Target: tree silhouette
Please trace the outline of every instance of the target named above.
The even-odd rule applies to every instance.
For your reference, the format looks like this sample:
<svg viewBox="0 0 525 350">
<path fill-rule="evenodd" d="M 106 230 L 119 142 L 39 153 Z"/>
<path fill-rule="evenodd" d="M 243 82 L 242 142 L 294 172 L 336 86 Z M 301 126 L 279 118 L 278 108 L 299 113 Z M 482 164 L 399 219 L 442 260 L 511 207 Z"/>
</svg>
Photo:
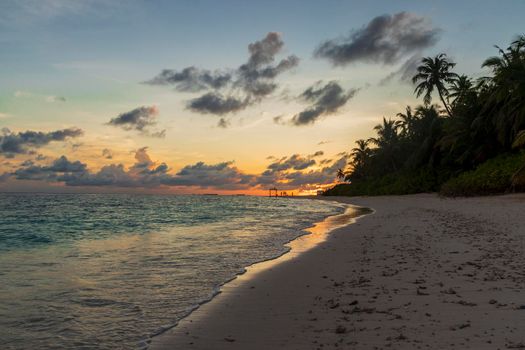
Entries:
<svg viewBox="0 0 525 350">
<path fill-rule="evenodd" d="M 415 92 L 418 97 L 424 94 L 424 104 L 431 104 L 433 90 L 437 90 L 439 96 L 449 116 L 452 115 L 451 110 L 445 99 L 448 95 L 448 91 L 446 84 L 453 82 L 458 76 L 457 74 L 450 71 L 456 65 L 451 61 L 449 61 L 446 55 L 442 53 L 433 58 L 429 57 L 422 58 L 422 64 L 417 69 L 417 73 L 412 80 L 414 84 L 418 84 L 415 89 Z"/>
</svg>

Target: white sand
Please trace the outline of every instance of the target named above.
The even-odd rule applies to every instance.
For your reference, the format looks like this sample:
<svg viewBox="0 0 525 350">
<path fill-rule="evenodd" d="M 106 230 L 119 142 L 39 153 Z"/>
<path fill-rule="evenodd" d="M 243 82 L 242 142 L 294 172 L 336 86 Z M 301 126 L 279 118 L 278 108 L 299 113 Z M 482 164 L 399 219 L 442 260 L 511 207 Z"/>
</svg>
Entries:
<svg viewBox="0 0 525 350">
<path fill-rule="evenodd" d="M 303 254 L 291 256 L 286 261 L 256 273 L 248 273 L 245 277 L 225 286 L 221 294 L 194 312 L 173 329 L 154 339 L 151 349 L 525 349 L 525 195 L 516 195 L 463 199 L 441 199 L 434 195 L 415 195 L 363 198 L 328 198 L 376 209 L 376 213 L 361 218 L 355 223 L 332 232 L 329 239 Z"/>
</svg>

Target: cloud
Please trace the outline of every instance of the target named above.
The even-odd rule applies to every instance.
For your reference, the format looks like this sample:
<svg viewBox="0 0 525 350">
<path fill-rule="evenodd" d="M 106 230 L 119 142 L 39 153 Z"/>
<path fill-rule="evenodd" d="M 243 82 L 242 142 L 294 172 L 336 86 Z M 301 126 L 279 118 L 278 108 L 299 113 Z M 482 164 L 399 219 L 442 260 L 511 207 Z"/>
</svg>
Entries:
<svg viewBox="0 0 525 350">
<path fill-rule="evenodd" d="M 67 186 L 104 186 L 138 188 L 171 187 L 207 188 L 225 190 L 247 190 L 255 188 L 263 189 L 276 186 L 281 190 L 296 189 L 309 189 L 333 183 L 338 168 L 345 168 L 348 155 L 344 152 L 335 160 L 323 159 L 318 162 L 312 158 L 323 156 L 320 151 L 307 155 L 296 154 L 278 159 L 273 159 L 262 174 L 249 174 L 237 168 L 232 161 L 209 164 L 201 162 L 185 166 L 177 172 L 173 173 L 166 163 L 153 161 L 149 155 L 147 146 L 135 151 L 135 163 L 128 168 L 121 164 L 112 164 L 104 166 L 99 171 L 90 171 L 85 163 L 78 161 L 71 161 L 63 155 L 46 165 L 39 165 L 31 161 L 25 162 L 12 172 L 0 175 L 4 181 L 11 177 L 20 180 L 37 180 L 58 183 L 62 183 Z"/>
<path fill-rule="evenodd" d="M 149 147 L 142 147 L 135 151 L 135 158 L 136 162 L 134 166 L 132 168 L 140 169 L 147 168 L 153 165 L 154 165 L 154 163 L 151 159 L 147 152 L 148 148 Z"/>
<path fill-rule="evenodd" d="M 232 162 L 225 162 L 209 165 L 202 162 L 195 163 L 197 164 L 185 166 L 175 176 L 167 177 L 162 180 L 162 184 L 174 186 L 196 186 L 202 188 L 212 188 L 233 190 L 242 189 L 248 189 L 254 185 L 255 176 L 244 173 L 234 166 Z"/>
<path fill-rule="evenodd" d="M 20 90 L 18 90 L 14 92 L 13 96 L 16 98 L 29 98 L 34 97 L 42 99 L 43 98 L 46 102 L 50 103 L 59 102 L 66 102 L 66 98 L 62 96 L 48 95 L 38 94 L 26 91 Z"/>
<path fill-rule="evenodd" d="M 80 143 L 70 143 L 70 145 L 73 151 L 75 151 L 84 145 L 85 144 L 78 142 Z"/>
<path fill-rule="evenodd" d="M 421 64 L 422 54 L 415 54 L 405 61 L 399 68 L 399 69 L 391 73 L 380 81 L 378 85 L 385 85 L 389 83 L 394 79 L 398 79 L 400 81 L 405 83 L 412 84 L 412 78 L 417 72 L 417 67 Z"/>
<path fill-rule="evenodd" d="M 287 124 L 285 120 L 284 121 L 284 117 L 283 115 L 279 115 L 274 117 L 273 118 L 273 122 L 276 124 L 281 125 L 285 125 Z"/>
<path fill-rule="evenodd" d="M 220 119 L 217 125 L 220 128 L 228 128 L 230 125 L 230 121 L 229 121 L 224 118 L 220 118 Z"/>
<path fill-rule="evenodd" d="M 10 117 L 10 115 L 6 113 L 0 113 L 0 119 L 6 119 Z"/>
<path fill-rule="evenodd" d="M 106 148 L 102 150 L 102 156 L 106 159 L 111 159 L 113 158 L 113 154 L 111 150 L 107 148 Z"/>
<path fill-rule="evenodd" d="M 3 173 L 5 174 L 1 174 L 0 177 L 0 183 L 3 182 L 7 181 L 7 178 L 8 180 L 11 176 L 11 174 L 9 173 Z"/>
<path fill-rule="evenodd" d="M 360 89 L 351 89 L 346 92 L 343 89 L 337 82 L 332 81 L 321 87 L 321 82 L 305 90 L 299 97 L 299 98 L 312 103 L 310 107 L 295 115 L 290 121 L 291 125 L 299 126 L 311 124 L 315 123 L 320 117 L 335 113 L 351 99 Z"/>
<path fill-rule="evenodd" d="M 281 171 L 293 169 L 294 170 L 302 170 L 307 168 L 316 164 L 315 160 L 310 157 L 303 157 L 299 154 L 295 154 L 287 158 L 286 157 L 279 159 L 279 160 L 268 165 L 267 169 L 273 171 Z"/>
<path fill-rule="evenodd" d="M 439 40 L 440 30 L 432 26 L 428 18 L 406 12 L 402 12 L 392 15 L 384 15 L 376 17 L 361 29 L 353 31 L 348 37 L 324 41 L 314 52 L 315 57 L 328 59 L 334 66 L 341 66 L 360 61 L 387 64 L 395 63 L 402 57 L 432 46 Z"/>
<path fill-rule="evenodd" d="M 306 157 L 298 155 L 294 155 L 290 157 L 285 157 L 276 162 L 271 163 L 263 173 L 258 176 L 256 181 L 259 186 L 276 186 L 280 189 L 285 190 L 295 189 L 299 188 L 304 190 L 317 188 L 319 186 L 327 185 L 333 183 L 338 169 L 347 167 L 348 154 L 341 154 L 336 160 L 328 159 L 324 159 L 318 162 L 324 167 L 316 167 L 317 163 L 310 158 L 321 155 L 317 152 L 312 155 Z"/>
<path fill-rule="evenodd" d="M 237 71 L 239 78 L 234 84 L 243 88 L 247 94 L 253 97 L 263 97 L 273 92 L 278 86 L 272 81 L 278 75 L 298 65 L 299 61 L 299 57 L 292 55 L 283 59 L 276 65 L 272 66 L 276 55 L 283 49 L 284 44 L 279 33 L 271 32 L 263 39 L 255 42 L 249 45 L 250 56 L 248 62 L 240 66 Z"/>
<path fill-rule="evenodd" d="M 61 180 L 65 173 L 74 174 L 84 174 L 87 170 L 87 165 L 78 161 L 70 162 L 64 155 L 54 161 L 48 166 L 35 165 L 31 162 L 23 164 L 23 167 L 16 170 L 13 174 L 18 180 L 34 180 L 57 181 L 61 181 Z"/>
<path fill-rule="evenodd" d="M 32 94 L 28 92 L 19 90 L 15 91 L 13 95 L 15 96 L 13 97 L 19 98 L 32 96 Z"/>
<path fill-rule="evenodd" d="M 229 96 L 230 97 L 225 97 L 219 93 L 214 92 L 210 92 L 206 94 L 194 99 L 190 100 L 187 105 L 188 109 L 201 113 L 205 114 L 207 113 L 211 114 L 222 115 L 230 113 L 239 111 L 246 108 L 250 103 L 249 99 L 241 100 L 235 97 Z"/>
<path fill-rule="evenodd" d="M 163 70 L 160 74 L 145 83 L 152 85 L 173 85 L 176 90 L 184 92 L 195 92 L 210 89 L 220 89 L 226 86 L 230 82 L 232 78 L 231 74 L 218 72 L 219 71 L 212 72 L 208 70 L 204 70 L 191 66 L 179 72 L 168 69 Z"/>
<path fill-rule="evenodd" d="M 323 140 L 317 143 L 319 144 L 316 145 L 322 145 L 327 144 L 333 142 L 329 140 Z"/>
<path fill-rule="evenodd" d="M 59 17 L 69 18 L 70 19 L 75 17 L 89 15 L 91 19 L 95 16 L 100 18 L 109 16 L 107 14 L 117 14 L 121 15 L 129 7 L 130 1 L 123 1 L 89 0 L 78 1 L 62 0 L 25 0 L 21 1 L 0 1 L 0 24 L 11 26 L 33 27 L 37 24 L 52 20 Z"/>
<path fill-rule="evenodd" d="M 164 130 L 161 130 L 153 132 L 149 132 L 145 133 L 145 135 L 156 138 L 165 138 L 166 134 L 166 129 L 162 129 Z"/>
<path fill-rule="evenodd" d="M 71 128 L 49 132 L 28 131 L 16 133 L 11 132 L 8 128 L 3 128 L 0 134 L 0 154 L 10 158 L 17 154 L 27 154 L 33 152 L 34 149 L 42 147 L 52 142 L 57 142 L 64 141 L 70 138 L 75 138 L 83 135 L 83 130 L 76 128 Z"/>
<path fill-rule="evenodd" d="M 31 161 L 23 164 L 18 169 L 11 173 L 4 174 L 5 178 L 12 176 L 19 180 L 37 180 L 63 183 L 67 186 L 103 186 L 126 187 L 144 187 L 148 188 L 162 186 L 213 188 L 229 190 L 246 189 L 256 185 L 256 176 L 244 173 L 234 166 L 232 162 L 224 162 L 216 164 L 208 164 L 201 162 L 183 167 L 177 174 L 170 174 L 168 164 L 154 162 L 149 155 L 147 146 L 135 151 L 135 163 L 127 169 L 121 164 L 112 164 L 102 167 L 99 171 L 93 172 L 89 171 L 86 165 L 79 161 L 70 161 L 64 155 L 48 165 L 36 165 Z"/>
<path fill-rule="evenodd" d="M 194 92 L 205 91 L 204 94 L 187 102 L 187 108 L 197 113 L 219 115 L 234 114 L 260 101 L 274 92 L 279 86 L 274 80 L 281 74 L 298 65 L 299 57 L 292 55 L 281 59 L 278 63 L 274 63 L 278 54 L 282 51 L 284 44 L 280 34 L 275 32 L 270 32 L 261 40 L 248 45 L 249 56 L 247 62 L 241 65 L 236 69 L 231 69 L 220 71 L 212 71 L 191 66 L 178 71 L 166 69 L 146 83 L 152 85 L 173 85 L 177 91 Z"/>
<path fill-rule="evenodd" d="M 59 102 L 66 102 L 66 98 L 62 96 L 56 96 L 50 95 L 52 96 L 46 96 L 46 101 L 50 103 Z"/>
<path fill-rule="evenodd" d="M 158 114 L 158 108 L 155 106 L 142 106 L 121 114 L 111 120 L 106 124 L 122 128 L 127 131 L 134 130 L 139 131 L 142 135 L 163 138 L 165 135 L 165 130 L 159 131 L 151 131 L 150 128 L 157 125 L 157 121 L 156 118 Z"/>
</svg>

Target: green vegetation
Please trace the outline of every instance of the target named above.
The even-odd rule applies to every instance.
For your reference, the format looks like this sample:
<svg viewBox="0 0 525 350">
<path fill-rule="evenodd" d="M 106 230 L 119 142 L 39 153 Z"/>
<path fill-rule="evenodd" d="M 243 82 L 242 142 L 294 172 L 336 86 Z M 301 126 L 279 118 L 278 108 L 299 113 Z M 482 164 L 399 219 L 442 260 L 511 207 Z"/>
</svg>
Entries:
<svg viewBox="0 0 525 350">
<path fill-rule="evenodd" d="M 492 194 L 525 190 L 525 156 L 521 150 L 525 145 L 525 35 L 519 37 L 505 50 L 498 47 L 499 55 L 487 59 L 481 67 L 490 69 L 492 75 L 475 80 L 453 72 L 455 65 L 445 54 L 423 58 L 413 79 L 416 96 L 423 96 L 423 104 L 414 108 L 408 107 L 394 118 L 385 118 L 374 129 L 377 135 L 366 140 L 358 140 L 351 152 L 352 161 L 348 170 L 341 169 L 336 176 L 350 183 L 340 184 L 325 192 L 326 195 L 369 195 L 402 194 L 437 191 L 444 195 L 458 196 Z M 444 109 L 432 102 L 432 97 L 436 92 Z"/>
<path fill-rule="evenodd" d="M 524 190 L 523 184 L 513 184 L 513 178 L 520 168 L 525 162 L 525 153 L 511 155 L 505 154 L 492 159 L 480 165 L 474 170 L 465 172 L 456 177 L 451 179 L 443 184 L 439 193 L 447 196 L 460 196 L 483 195 L 499 194 L 512 190 Z"/>
</svg>

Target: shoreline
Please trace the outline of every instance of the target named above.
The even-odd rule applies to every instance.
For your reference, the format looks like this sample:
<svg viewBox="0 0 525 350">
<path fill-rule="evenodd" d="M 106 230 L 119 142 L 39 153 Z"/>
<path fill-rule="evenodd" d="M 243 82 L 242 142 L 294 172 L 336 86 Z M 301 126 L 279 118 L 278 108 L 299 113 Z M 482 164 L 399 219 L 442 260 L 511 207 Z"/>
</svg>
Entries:
<svg viewBox="0 0 525 350">
<path fill-rule="evenodd" d="M 212 302 L 227 289 L 233 289 L 246 282 L 256 277 L 258 273 L 268 270 L 299 255 L 304 253 L 318 245 L 327 239 L 332 231 L 351 224 L 361 217 L 374 213 L 370 208 L 360 207 L 346 203 L 339 203 L 344 205 L 344 212 L 328 216 L 322 220 L 302 229 L 298 235 L 282 245 L 288 249 L 282 253 L 272 258 L 256 262 L 245 267 L 243 270 L 221 284 L 211 293 L 210 297 L 189 308 L 186 314 L 174 324 L 161 330 L 150 338 L 146 349 L 155 349 L 160 338 L 166 336 L 165 334 L 178 327 L 180 323 L 191 317 L 193 313 L 203 306 Z M 300 199 L 318 200 L 323 199 L 311 196 L 304 196 Z M 295 197 L 284 197 L 293 199 Z"/>
<path fill-rule="evenodd" d="M 307 252 L 259 273 L 253 278 L 231 287 L 227 284 L 222 293 L 184 319 L 174 328 L 153 339 L 149 349 L 349 349 L 398 348 L 465 349 L 525 348 L 525 337 L 518 326 L 525 323 L 525 300 L 522 293 L 525 286 L 525 257 L 522 228 L 525 221 L 520 216 L 525 209 L 525 195 L 513 195 L 456 199 L 445 199 L 429 194 L 403 196 L 343 198 L 323 198 L 375 209 L 374 215 L 366 215 L 356 222 L 331 231 L 329 238 Z"/>
</svg>

